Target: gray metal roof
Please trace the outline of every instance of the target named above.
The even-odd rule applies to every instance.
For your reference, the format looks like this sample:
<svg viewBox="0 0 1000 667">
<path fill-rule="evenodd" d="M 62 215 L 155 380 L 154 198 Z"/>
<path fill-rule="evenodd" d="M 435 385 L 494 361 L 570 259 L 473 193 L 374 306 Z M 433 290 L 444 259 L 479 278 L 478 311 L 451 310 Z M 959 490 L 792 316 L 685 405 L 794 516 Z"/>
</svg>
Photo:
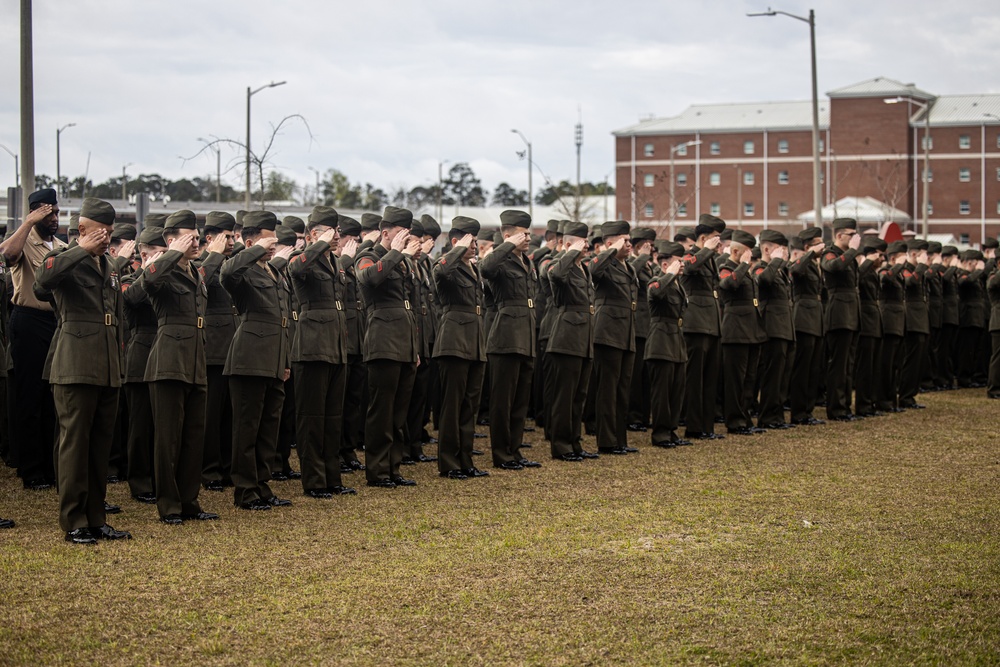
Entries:
<svg viewBox="0 0 1000 667">
<path fill-rule="evenodd" d="M 688 134 L 696 132 L 729 132 L 771 130 L 810 130 L 812 126 L 811 101 L 792 101 L 788 102 L 762 102 L 706 105 L 692 105 L 678 116 L 649 119 L 613 132 L 617 136 L 675 134 Z M 819 123 L 822 130 L 829 126 L 829 103 L 825 100 L 819 100 Z"/>
<path fill-rule="evenodd" d="M 979 125 L 984 123 L 990 125 L 1000 124 L 1000 119 L 987 117 L 986 114 L 1000 117 L 1000 94 L 981 94 L 979 95 L 950 95 L 938 97 L 933 104 L 930 111 L 930 122 L 931 126 L 964 125 Z M 924 125 L 924 110 L 920 110 L 911 121 L 915 125 Z"/>
<path fill-rule="evenodd" d="M 912 83 L 906 84 L 884 77 L 877 77 L 827 92 L 827 96 L 831 98 L 864 97 L 891 96 L 909 96 L 924 100 L 933 99 L 935 95 L 919 89 Z"/>
</svg>

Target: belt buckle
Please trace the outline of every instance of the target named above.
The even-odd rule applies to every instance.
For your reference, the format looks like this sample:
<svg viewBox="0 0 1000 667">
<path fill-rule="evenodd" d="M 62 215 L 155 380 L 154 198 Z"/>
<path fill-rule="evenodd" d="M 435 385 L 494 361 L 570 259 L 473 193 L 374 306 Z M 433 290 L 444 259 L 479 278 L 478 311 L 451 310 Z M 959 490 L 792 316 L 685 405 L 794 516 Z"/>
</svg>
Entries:
<svg viewBox="0 0 1000 667">
<path fill-rule="evenodd" d="M 637 306 L 637 302 L 636 301 L 632 301 L 631 304 L 631 309 L 633 312 L 636 311 Z"/>
<path fill-rule="evenodd" d="M 713 290 L 713 297 L 716 299 L 718 299 L 718 292 L 717 290 Z"/>
<path fill-rule="evenodd" d="M 282 317 L 281 322 L 281 327 L 283 328 L 287 328 L 288 318 L 286 317 Z"/>
<path fill-rule="evenodd" d="M 338 311 L 342 311 L 343 309 L 343 304 L 341 301 L 337 300 L 336 303 L 336 308 Z"/>
<path fill-rule="evenodd" d="M 475 310 L 476 316 L 481 315 L 481 307 L 480 305 L 476 305 Z"/>
<path fill-rule="evenodd" d="M 197 320 L 197 328 L 199 329 L 203 329 L 204 327 L 204 318 L 202 317 L 198 317 Z"/>
<path fill-rule="evenodd" d="M 112 326 L 112 316 L 109 312 L 105 314 L 104 322 L 106 326 Z"/>
<path fill-rule="evenodd" d="M 678 321 L 678 327 L 682 327 L 683 323 L 683 318 L 679 318 Z"/>
<path fill-rule="evenodd" d="M 753 301 L 753 303 L 754 307 L 758 307 L 759 305 L 758 299 L 754 298 Z"/>
<path fill-rule="evenodd" d="M 411 306 L 409 300 L 404 300 L 404 306 L 406 310 L 410 310 L 411 308 Z"/>
<path fill-rule="evenodd" d="M 293 311 L 292 314 L 292 318 L 290 318 L 294 321 L 298 321 L 298 315 L 297 311 Z"/>
<path fill-rule="evenodd" d="M 358 311 L 362 310 L 362 303 L 360 300 L 356 300 L 356 308 Z"/>
<path fill-rule="evenodd" d="M 529 298 L 527 300 L 527 304 L 528 308 L 532 308 L 533 310 L 534 306 L 533 299 Z"/>
<path fill-rule="evenodd" d="M 589 307 L 589 313 L 592 315 L 596 314 L 595 313 L 595 308 L 594 304 L 590 304 Z"/>
</svg>

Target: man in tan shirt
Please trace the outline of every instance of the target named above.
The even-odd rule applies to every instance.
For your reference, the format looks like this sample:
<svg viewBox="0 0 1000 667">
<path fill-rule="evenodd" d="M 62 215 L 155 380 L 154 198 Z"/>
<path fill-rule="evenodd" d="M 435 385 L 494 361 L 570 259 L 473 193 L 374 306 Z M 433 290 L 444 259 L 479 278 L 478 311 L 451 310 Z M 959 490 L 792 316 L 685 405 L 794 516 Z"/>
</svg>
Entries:
<svg viewBox="0 0 1000 667">
<path fill-rule="evenodd" d="M 12 274 L 13 290 L 13 308 L 9 323 L 10 352 L 13 364 L 12 377 L 13 399 L 11 457 L 25 488 L 38 490 L 50 488 L 55 480 L 53 460 L 55 424 L 55 415 L 51 390 L 42 373 L 50 343 L 56 328 L 56 318 L 51 305 L 38 300 L 32 290 L 36 270 L 50 251 L 67 245 L 55 236 L 59 227 L 59 210 L 55 189 L 42 189 L 29 196 L 29 213 L 19 228 L 0 247 Z"/>
</svg>

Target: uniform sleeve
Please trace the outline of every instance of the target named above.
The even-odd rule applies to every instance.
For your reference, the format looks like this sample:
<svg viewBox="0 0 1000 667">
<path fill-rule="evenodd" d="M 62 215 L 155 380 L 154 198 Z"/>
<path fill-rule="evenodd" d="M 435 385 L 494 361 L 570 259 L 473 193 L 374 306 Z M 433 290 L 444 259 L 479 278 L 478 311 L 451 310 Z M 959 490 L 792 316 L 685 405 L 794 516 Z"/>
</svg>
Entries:
<svg viewBox="0 0 1000 667">
<path fill-rule="evenodd" d="M 452 248 L 435 262 L 431 271 L 435 281 L 442 280 L 446 281 L 450 280 L 453 273 L 458 267 L 462 263 L 462 259 L 469 248 L 457 245 Z"/>
<path fill-rule="evenodd" d="M 777 280 L 784 265 L 784 261 L 780 259 L 774 259 L 762 268 L 758 267 L 754 272 L 760 284 L 769 285 Z"/>
<path fill-rule="evenodd" d="M 267 252 L 262 246 L 254 245 L 244 250 L 225 261 L 220 269 L 220 277 L 223 287 L 228 291 L 232 292 L 240 283 L 248 269 L 266 256 Z"/>
<path fill-rule="evenodd" d="M 647 299 L 651 302 L 666 299 L 669 293 L 671 284 L 676 280 L 677 276 L 665 273 L 656 276 L 650 281 L 647 287 Z"/>
<path fill-rule="evenodd" d="M 588 268 L 591 274 L 592 278 L 595 282 L 601 280 L 612 264 L 611 263 L 617 253 L 616 249 L 610 248 L 605 250 L 591 260 Z"/>
<path fill-rule="evenodd" d="M 855 259 L 858 254 L 857 250 L 850 248 L 839 255 L 831 250 L 827 250 L 824 254 L 821 260 L 821 268 L 825 271 L 834 273 L 848 270 L 851 264 Z"/>
<path fill-rule="evenodd" d="M 304 275 L 311 266 L 330 249 L 330 244 L 325 241 L 318 241 L 306 247 L 303 251 L 289 259 L 288 266 L 288 272 L 293 277 L 298 277 Z"/>
<path fill-rule="evenodd" d="M 732 290 L 737 289 L 750 269 L 750 265 L 745 262 L 734 268 L 731 265 L 725 266 L 720 270 L 720 279 L 719 288 L 723 290 Z"/>
<path fill-rule="evenodd" d="M 492 252 L 478 262 L 481 274 L 484 278 L 492 279 L 496 277 L 503 263 L 513 251 L 515 247 L 513 243 L 506 241 L 494 247 Z"/>
<path fill-rule="evenodd" d="M 183 257 L 183 252 L 176 250 L 168 250 L 161 255 L 144 270 L 140 280 L 143 284 L 143 289 L 147 294 L 154 293 L 159 290 L 167 276 L 175 269 L 180 261 Z"/>
<path fill-rule="evenodd" d="M 708 248 L 702 248 L 696 253 L 687 253 L 683 258 L 685 265 L 685 271 L 693 271 L 699 269 L 703 266 L 716 254 L 714 249 Z"/>
<path fill-rule="evenodd" d="M 571 251 L 566 251 L 557 259 L 550 261 L 547 273 L 551 282 L 563 283 L 568 279 L 570 272 L 574 269 L 576 260 L 580 255 L 580 251 L 573 250 Z"/>
<path fill-rule="evenodd" d="M 81 261 L 93 257 L 82 247 L 78 245 L 65 249 L 55 250 L 46 255 L 41 264 L 35 273 L 34 291 L 37 297 L 42 300 L 47 300 L 52 290 L 64 280 Z"/>
<path fill-rule="evenodd" d="M 205 258 L 199 265 L 199 270 L 206 284 L 219 271 L 226 258 L 221 253 L 211 252 Z"/>
<path fill-rule="evenodd" d="M 355 263 L 356 274 L 358 282 L 369 287 L 375 287 L 381 284 L 405 256 L 397 250 L 389 250 L 381 259 L 369 253 L 360 256 Z"/>
<path fill-rule="evenodd" d="M 815 257 L 815 252 L 811 250 L 808 251 L 796 261 L 791 263 L 789 267 L 790 273 L 797 275 L 803 274 L 807 271 L 809 264 Z"/>
<path fill-rule="evenodd" d="M 124 302 L 130 307 L 136 307 L 149 301 L 141 278 L 145 271 L 140 268 L 140 271 L 125 279 L 122 286 L 123 296 Z"/>
</svg>

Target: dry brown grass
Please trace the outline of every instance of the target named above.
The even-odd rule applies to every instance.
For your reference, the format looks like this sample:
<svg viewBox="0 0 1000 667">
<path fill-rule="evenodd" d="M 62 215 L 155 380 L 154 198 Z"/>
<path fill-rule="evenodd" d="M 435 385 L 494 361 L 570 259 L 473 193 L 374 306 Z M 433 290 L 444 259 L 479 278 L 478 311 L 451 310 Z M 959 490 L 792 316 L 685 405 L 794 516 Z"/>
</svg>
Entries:
<svg viewBox="0 0 1000 667">
<path fill-rule="evenodd" d="M 111 523 L 134 533 L 133 542 L 76 548 L 61 541 L 54 493 L 24 493 L 9 470 L 0 471 L 0 514 L 17 519 L 18 528 L 0 533 L 0 664 L 546 664 L 999 664 L 1000 655 L 1000 558 L 996 406 L 976 391 L 922 396 L 930 409 L 859 422 L 737 438 L 668 451 L 651 448 L 640 434 L 631 434 L 642 454 L 581 463 L 552 462 L 544 444 L 526 452 L 545 467 L 461 482 L 439 479 L 432 463 L 409 468 L 420 486 L 390 491 L 364 488 L 360 474 L 349 475 L 360 496 L 321 502 L 304 498 L 296 481 L 275 484 L 296 506 L 261 514 L 233 510 L 230 494 L 202 493 L 204 507 L 222 514 L 221 522 L 171 527 L 157 523 L 155 508 L 131 502 L 126 485 L 111 486 L 110 499 L 125 508 Z"/>
</svg>

